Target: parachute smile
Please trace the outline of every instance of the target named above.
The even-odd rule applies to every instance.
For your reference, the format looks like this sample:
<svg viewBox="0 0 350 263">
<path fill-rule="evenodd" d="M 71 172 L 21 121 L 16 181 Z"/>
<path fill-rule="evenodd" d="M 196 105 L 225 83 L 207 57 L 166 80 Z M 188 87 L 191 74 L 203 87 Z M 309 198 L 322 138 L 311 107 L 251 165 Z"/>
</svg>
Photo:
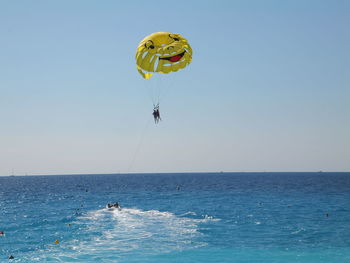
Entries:
<svg viewBox="0 0 350 263">
<path fill-rule="evenodd" d="M 178 62 L 184 55 L 186 51 L 183 51 L 182 53 L 169 57 L 159 57 L 159 60 L 167 60 L 171 62 Z"/>
</svg>

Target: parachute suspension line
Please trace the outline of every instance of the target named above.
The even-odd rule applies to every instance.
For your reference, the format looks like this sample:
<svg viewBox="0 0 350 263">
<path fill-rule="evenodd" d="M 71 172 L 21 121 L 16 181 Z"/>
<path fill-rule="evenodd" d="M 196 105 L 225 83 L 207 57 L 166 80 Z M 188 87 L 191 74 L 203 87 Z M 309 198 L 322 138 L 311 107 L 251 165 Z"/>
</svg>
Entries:
<svg viewBox="0 0 350 263">
<path fill-rule="evenodd" d="M 169 78 L 169 76 L 165 76 L 159 75 L 148 81 L 146 88 L 149 90 L 148 94 L 153 104 L 153 108 L 159 107 L 160 103 L 163 99 L 164 95 L 168 92 L 170 88 L 173 84 L 168 78 Z M 170 76 L 170 80 L 172 77 L 174 76 Z"/>
<path fill-rule="evenodd" d="M 164 84 L 161 78 L 163 76 L 159 76 L 157 79 L 157 105 L 159 106 L 160 101 L 161 91 L 163 87 L 161 87 L 165 85 Z"/>
<path fill-rule="evenodd" d="M 144 83 L 143 87 L 149 97 L 150 101 L 154 104 L 153 105 L 157 104 L 155 93 L 156 95 L 156 92 L 155 79 L 150 79 L 143 82 Z"/>
<path fill-rule="evenodd" d="M 160 79 L 157 77 L 155 80 L 156 82 L 154 86 L 153 99 L 153 104 L 157 104 L 155 105 L 159 104 L 159 97 L 160 83 Z"/>
<path fill-rule="evenodd" d="M 158 104 L 166 98 L 167 93 L 171 90 L 173 85 L 174 85 L 174 76 L 170 75 L 166 76 L 166 80 L 165 78 L 161 79 L 161 84 L 159 88 L 158 89 Z"/>
<path fill-rule="evenodd" d="M 149 82 L 149 88 L 148 86 L 149 91 L 149 94 L 154 107 L 157 105 L 159 105 L 160 91 L 160 81 L 158 77 L 153 79 L 152 78 Z"/>
<path fill-rule="evenodd" d="M 164 79 L 161 78 L 161 76 L 157 76 L 152 79 L 148 80 L 143 83 L 145 83 L 144 85 L 147 90 L 148 95 L 154 107 L 155 108 L 158 104 L 159 106 L 160 102 L 163 90 L 165 85 L 163 84 L 167 84 Z"/>
<path fill-rule="evenodd" d="M 133 155 L 130 163 L 127 170 L 127 173 L 129 173 L 135 162 L 137 154 L 138 154 L 145 137 L 147 131 L 152 118 L 150 117 L 147 121 L 146 125 L 142 131 L 142 132 L 139 139 L 137 146 Z"/>
<path fill-rule="evenodd" d="M 155 82 L 153 88 L 154 86 L 153 100 L 154 104 L 158 104 L 159 102 L 158 96 L 159 90 L 159 80 L 158 75 L 156 79 L 155 77 Z"/>
</svg>

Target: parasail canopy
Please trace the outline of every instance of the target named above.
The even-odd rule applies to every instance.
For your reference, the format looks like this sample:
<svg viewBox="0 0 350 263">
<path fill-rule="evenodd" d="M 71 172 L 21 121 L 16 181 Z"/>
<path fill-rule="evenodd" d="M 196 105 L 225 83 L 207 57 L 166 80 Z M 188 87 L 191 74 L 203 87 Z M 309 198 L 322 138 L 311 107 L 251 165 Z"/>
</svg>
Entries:
<svg viewBox="0 0 350 263">
<path fill-rule="evenodd" d="M 187 66 L 192 61 L 192 50 L 187 40 L 179 34 L 176 34 L 168 32 L 157 32 L 146 37 L 139 43 L 135 57 L 138 71 L 144 79 L 150 79 L 154 72 L 161 73 L 168 73 L 175 72 Z"/>
</svg>

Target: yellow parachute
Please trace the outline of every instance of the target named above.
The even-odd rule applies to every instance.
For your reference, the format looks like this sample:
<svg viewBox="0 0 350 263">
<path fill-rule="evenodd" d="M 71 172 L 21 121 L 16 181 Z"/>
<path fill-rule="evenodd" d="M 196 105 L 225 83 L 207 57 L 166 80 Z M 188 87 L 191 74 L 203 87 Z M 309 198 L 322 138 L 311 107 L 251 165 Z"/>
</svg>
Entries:
<svg viewBox="0 0 350 263">
<path fill-rule="evenodd" d="M 143 39 L 138 46 L 135 58 L 136 58 L 137 70 L 145 79 L 149 79 L 154 72 L 163 73 L 175 72 L 187 66 L 192 61 L 192 50 L 187 40 L 179 34 L 176 34 L 168 32 L 158 32 L 150 35 Z"/>
</svg>

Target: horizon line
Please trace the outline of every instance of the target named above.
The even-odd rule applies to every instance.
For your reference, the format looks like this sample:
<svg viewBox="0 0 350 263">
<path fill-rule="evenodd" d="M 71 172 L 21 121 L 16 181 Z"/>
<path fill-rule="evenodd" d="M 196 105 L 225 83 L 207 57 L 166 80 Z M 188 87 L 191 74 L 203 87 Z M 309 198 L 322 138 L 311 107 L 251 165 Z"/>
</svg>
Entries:
<svg viewBox="0 0 350 263">
<path fill-rule="evenodd" d="M 213 171 L 203 172 L 205 171 L 199 172 L 124 172 L 102 173 L 73 173 L 51 174 L 13 174 L 0 176 L 1 177 L 16 177 L 37 176 L 53 176 L 86 175 L 139 175 L 151 175 L 184 174 L 225 174 L 252 173 L 262 173 L 260 174 L 267 173 L 320 173 L 350 173 L 350 171 L 326 171 L 321 170 L 317 171 Z"/>
</svg>

